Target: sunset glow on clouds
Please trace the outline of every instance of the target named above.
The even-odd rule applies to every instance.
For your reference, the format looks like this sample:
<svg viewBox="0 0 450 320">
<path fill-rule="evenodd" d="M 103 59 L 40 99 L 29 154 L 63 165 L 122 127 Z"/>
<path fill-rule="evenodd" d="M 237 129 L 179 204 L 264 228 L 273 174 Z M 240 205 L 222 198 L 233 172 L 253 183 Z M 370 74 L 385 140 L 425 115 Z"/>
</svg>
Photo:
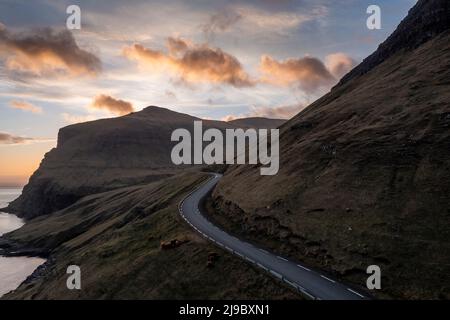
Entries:
<svg viewBox="0 0 450 320">
<path fill-rule="evenodd" d="M 96 96 L 90 107 L 94 109 L 102 109 L 107 110 L 112 113 L 116 115 L 125 115 L 130 113 L 134 111 L 133 105 L 129 102 L 123 100 L 117 99 L 107 95 L 101 94 Z"/>
<path fill-rule="evenodd" d="M 145 48 L 139 44 L 127 47 L 123 51 L 124 56 L 139 63 L 147 68 L 152 72 L 171 72 L 178 76 L 180 80 L 189 83 L 208 82 L 216 84 L 228 84 L 237 87 L 245 87 L 253 85 L 248 74 L 244 71 L 240 62 L 232 55 L 222 51 L 220 48 L 212 48 L 205 44 L 201 45 L 194 45 L 180 39 L 168 38 L 167 44 L 168 48 L 168 53 Z"/>
<path fill-rule="evenodd" d="M 0 175 L 0 186 L 2 176 L 20 175 L 20 166 L 25 176 L 35 169 L 44 153 L 54 146 L 58 129 L 68 124 L 122 115 L 139 110 L 149 105 L 156 105 L 200 117 L 214 119 L 233 118 L 245 116 L 263 116 L 275 118 L 289 118 L 325 93 L 349 70 L 371 52 L 392 31 L 415 1 L 401 0 L 397 2 L 381 1 L 385 14 L 383 30 L 369 31 L 365 26 L 367 1 L 296 0 L 290 1 L 158 1 L 78 1 L 82 16 L 82 30 L 66 30 L 66 8 L 72 1 L 0 1 L 0 131 L 3 135 Z M 19 157 L 33 161 L 25 166 L 25 160 L 15 161 Z M 28 139 L 26 143 L 20 143 L 21 138 Z"/>
<path fill-rule="evenodd" d="M 69 74 L 74 76 L 78 76 L 84 74 L 97 74 L 101 68 L 101 64 L 100 59 L 93 54 L 79 48 L 70 31 L 64 30 L 59 32 L 49 28 L 38 30 L 25 34 L 20 34 L 10 33 L 4 25 L 0 25 L 0 54 L 4 60 L 4 64 L 7 70 L 28 73 L 39 76 L 49 76 L 60 73 Z"/>
<path fill-rule="evenodd" d="M 308 93 L 314 93 L 320 88 L 328 88 L 356 65 L 355 60 L 343 53 L 336 53 L 326 56 L 327 66 L 316 57 L 292 58 L 282 61 L 278 61 L 267 55 L 262 56 L 259 68 L 261 75 L 250 76 L 236 57 L 217 48 L 211 47 L 206 44 L 197 44 L 178 38 L 168 37 L 167 42 L 167 52 L 146 48 L 139 44 L 123 48 L 123 55 L 129 59 L 135 61 L 150 72 L 155 73 L 170 73 L 184 82 L 193 84 L 198 83 L 227 84 L 236 87 L 250 87 L 261 83 L 265 83 L 280 86 L 296 85 Z"/>
<path fill-rule="evenodd" d="M 14 100 L 10 102 L 10 107 L 16 109 L 22 110 L 24 111 L 28 111 L 33 113 L 38 114 L 42 113 L 42 108 L 32 104 L 25 101 L 18 101 Z"/>
</svg>

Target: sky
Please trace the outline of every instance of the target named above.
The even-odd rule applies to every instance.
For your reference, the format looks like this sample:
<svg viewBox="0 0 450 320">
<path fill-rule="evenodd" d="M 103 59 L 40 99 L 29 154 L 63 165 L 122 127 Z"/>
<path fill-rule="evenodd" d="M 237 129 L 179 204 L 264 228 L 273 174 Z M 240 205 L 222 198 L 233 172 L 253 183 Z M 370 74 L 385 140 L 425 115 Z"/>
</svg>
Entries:
<svg viewBox="0 0 450 320">
<path fill-rule="evenodd" d="M 74 123 L 124 115 L 154 105 L 208 119 L 228 120 L 241 117 L 262 116 L 273 118 L 290 118 L 329 90 L 347 72 L 377 48 L 403 19 L 417 0 L 310 0 L 196 1 L 166 0 L 144 1 L 131 0 L 67 1 L 38 0 L 34 1 L 0 0 L 0 186 L 23 185 L 38 166 L 45 153 L 56 146 L 58 129 Z M 374 4 L 381 8 L 381 30 L 369 30 L 366 25 L 368 6 Z M 69 5 L 78 5 L 81 11 L 81 29 L 67 29 L 66 22 L 70 15 L 66 11 Z"/>
</svg>

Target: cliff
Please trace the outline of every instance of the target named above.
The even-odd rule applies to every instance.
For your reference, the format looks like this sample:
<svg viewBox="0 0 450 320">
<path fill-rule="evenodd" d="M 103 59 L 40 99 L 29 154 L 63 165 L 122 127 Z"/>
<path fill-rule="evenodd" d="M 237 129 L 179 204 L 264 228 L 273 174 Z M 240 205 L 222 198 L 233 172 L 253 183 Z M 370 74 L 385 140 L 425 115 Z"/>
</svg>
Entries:
<svg viewBox="0 0 450 320">
<path fill-rule="evenodd" d="M 171 133 L 178 128 L 185 128 L 192 131 L 194 121 L 201 119 L 166 109 L 153 106 L 122 117 L 87 122 L 68 126 L 59 130 L 57 147 L 46 154 L 37 171 L 32 175 L 21 196 L 10 204 L 7 210 L 27 219 L 50 213 L 68 206 L 87 195 L 132 185 L 152 182 L 175 174 L 182 168 L 173 166 L 170 155 L 175 142 L 171 142 Z M 261 125 L 273 127 L 280 125 L 280 120 L 265 119 L 257 121 L 243 119 L 239 124 L 247 127 Z M 235 124 L 219 121 L 203 120 L 203 128 L 217 128 L 221 130 L 235 127 Z"/>
</svg>

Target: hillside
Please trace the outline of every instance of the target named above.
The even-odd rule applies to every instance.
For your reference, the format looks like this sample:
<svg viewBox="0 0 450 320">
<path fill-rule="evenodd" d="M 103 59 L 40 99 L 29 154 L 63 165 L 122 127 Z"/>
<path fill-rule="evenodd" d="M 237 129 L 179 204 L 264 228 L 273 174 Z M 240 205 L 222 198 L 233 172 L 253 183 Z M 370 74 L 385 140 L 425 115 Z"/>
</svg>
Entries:
<svg viewBox="0 0 450 320">
<path fill-rule="evenodd" d="M 286 120 L 278 119 L 271 119 L 259 117 L 250 117 L 248 118 L 242 118 L 229 121 L 227 122 L 230 124 L 236 127 L 245 129 L 246 128 L 266 128 L 268 129 L 280 127 L 282 124 L 286 122 Z"/>
<path fill-rule="evenodd" d="M 151 182 L 168 177 L 178 172 L 180 168 L 173 165 L 170 156 L 172 148 L 175 143 L 171 141 L 171 133 L 178 128 L 185 128 L 192 131 L 194 121 L 201 119 L 166 109 L 153 106 L 140 111 L 121 117 L 88 122 L 67 126 L 59 130 L 57 147 L 47 153 L 42 161 L 38 170 L 33 174 L 20 197 L 15 201 L 11 203 L 7 210 L 28 219 L 55 211 L 66 207 L 86 195 L 92 194 L 127 186 Z M 222 130 L 235 127 L 235 124 L 221 121 L 202 120 L 204 129 L 215 128 Z M 256 122 L 250 118 L 248 123 L 253 126 L 274 127 L 281 123 L 277 120 L 260 118 Z"/>
<path fill-rule="evenodd" d="M 382 289 L 374 294 L 386 298 L 450 298 L 450 281 L 446 280 L 450 271 L 450 224 L 450 182 L 447 178 L 450 174 L 450 45 L 449 2 L 441 0 L 419 1 L 393 35 L 372 55 L 352 71 L 329 93 L 308 107 L 280 128 L 280 170 L 277 176 L 261 176 L 257 167 L 233 166 L 226 173 L 213 194 L 214 198 L 212 216 L 225 227 L 316 267 L 327 270 L 352 283 L 365 287 L 366 267 L 374 263 L 382 268 Z"/>
<path fill-rule="evenodd" d="M 99 194 L 87 196 L 66 209 L 30 220 L 24 227 L 6 235 L 0 241 L 0 254 L 2 249 L 19 255 L 24 253 L 48 257 L 47 262 L 36 270 L 18 289 L 6 295 L 1 299 L 298 299 L 298 295 L 280 282 L 203 239 L 180 217 L 177 206 L 182 197 L 206 178 L 206 174 L 188 173 L 174 176 L 165 180 L 142 185 L 122 188 Z M 80 266 L 82 274 L 82 290 L 66 290 L 66 269 L 71 263 Z M 208 257 L 212 253 L 219 255 L 212 267 L 207 267 Z M 177 240 L 177 245 L 164 249 L 161 244 Z"/>
</svg>

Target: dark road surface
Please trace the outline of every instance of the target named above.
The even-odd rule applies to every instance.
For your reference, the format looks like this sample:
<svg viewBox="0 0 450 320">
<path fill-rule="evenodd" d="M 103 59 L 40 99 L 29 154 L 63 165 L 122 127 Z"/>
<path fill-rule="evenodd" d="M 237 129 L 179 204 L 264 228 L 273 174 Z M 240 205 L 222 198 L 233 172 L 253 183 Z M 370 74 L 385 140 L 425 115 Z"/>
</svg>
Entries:
<svg viewBox="0 0 450 320">
<path fill-rule="evenodd" d="M 179 205 L 179 211 L 183 218 L 187 223 L 204 237 L 221 247 L 257 266 L 293 287 L 307 297 L 312 299 L 335 300 L 354 300 L 369 299 L 364 294 L 346 286 L 329 277 L 308 268 L 298 263 L 272 253 L 230 235 L 211 223 L 200 211 L 200 202 L 214 187 L 222 176 L 218 174 L 213 174 L 212 178 L 188 195 Z"/>
</svg>

